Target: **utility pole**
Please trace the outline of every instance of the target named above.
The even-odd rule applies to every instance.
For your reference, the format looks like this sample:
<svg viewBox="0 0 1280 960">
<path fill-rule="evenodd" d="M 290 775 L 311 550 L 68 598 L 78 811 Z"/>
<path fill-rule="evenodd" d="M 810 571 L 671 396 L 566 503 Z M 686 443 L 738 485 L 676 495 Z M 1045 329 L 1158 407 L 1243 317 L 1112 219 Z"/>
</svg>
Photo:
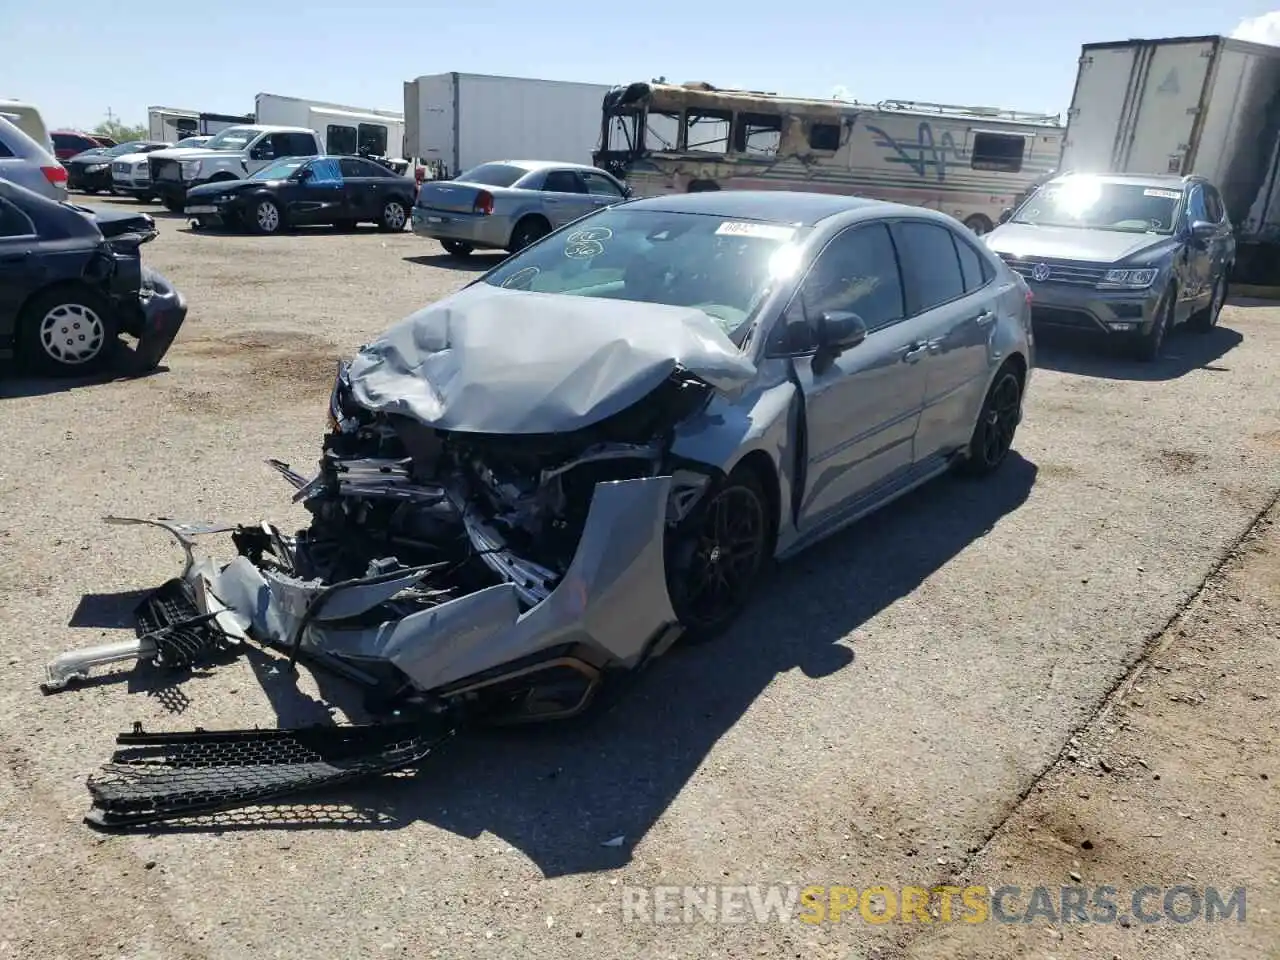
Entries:
<svg viewBox="0 0 1280 960">
<path fill-rule="evenodd" d="M 107 113 L 107 119 L 109 124 L 112 124 L 117 120 L 111 108 L 108 106 Z"/>
</svg>

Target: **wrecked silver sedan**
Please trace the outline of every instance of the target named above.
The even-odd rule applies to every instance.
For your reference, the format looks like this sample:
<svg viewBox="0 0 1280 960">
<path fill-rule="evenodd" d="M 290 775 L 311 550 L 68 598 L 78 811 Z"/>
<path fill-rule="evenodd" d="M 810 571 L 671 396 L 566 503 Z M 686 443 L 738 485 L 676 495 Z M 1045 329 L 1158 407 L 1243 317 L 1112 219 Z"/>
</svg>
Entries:
<svg viewBox="0 0 1280 960">
<path fill-rule="evenodd" d="M 313 519 L 291 536 L 268 524 L 205 528 L 162 522 L 188 549 L 186 571 L 142 604 L 137 641 L 68 654 L 50 665 L 47 687 L 56 688 L 98 664 L 134 658 L 181 665 L 252 639 L 364 683 L 374 714 L 510 722 L 572 716 L 586 708 L 602 686 L 662 653 L 682 634 L 706 638 L 727 626 L 745 605 L 769 561 L 795 552 L 953 467 L 978 475 L 997 469 L 1010 449 L 1034 361 L 1025 283 L 950 218 L 921 209 L 837 196 L 729 191 L 633 201 L 581 219 L 506 260 L 459 292 L 406 318 L 337 371 L 319 473 L 311 479 L 276 461 Z M 229 530 L 239 556 L 220 568 L 193 549 L 195 536 Z M 138 799 L 138 781 L 116 767 L 111 775 Z M 98 788 L 98 805 L 121 804 L 120 794 Z"/>
</svg>

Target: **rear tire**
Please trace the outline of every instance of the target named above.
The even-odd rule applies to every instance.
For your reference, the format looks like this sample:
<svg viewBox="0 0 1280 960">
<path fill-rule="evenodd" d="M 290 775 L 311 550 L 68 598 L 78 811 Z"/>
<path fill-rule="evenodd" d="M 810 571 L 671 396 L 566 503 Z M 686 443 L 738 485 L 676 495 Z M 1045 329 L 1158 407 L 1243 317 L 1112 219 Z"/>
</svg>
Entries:
<svg viewBox="0 0 1280 960">
<path fill-rule="evenodd" d="M 385 232 L 402 232 L 405 228 L 408 218 L 406 206 L 401 200 L 391 199 L 384 204 L 378 223 L 379 229 Z"/>
<path fill-rule="evenodd" d="M 982 236 L 991 232 L 994 228 L 991 220 L 983 214 L 973 214 L 963 221 L 966 227 L 977 236 Z"/>
<path fill-rule="evenodd" d="M 455 240 L 441 240 L 440 243 L 443 248 L 449 255 L 460 258 L 466 258 L 470 256 L 475 249 L 471 244 Z"/>
<path fill-rule="evenodd" d="M 1227 272 L 1225 272 L 1214 285 L 1210 303 L 1207 307 L 1193 316 L 1189 324 L 1190 329 L 1198 333 L 1208 333 L 1217 326 L 1221 311 L 1226 301 L 1228 287 Z"/>
<path fill-rule="evenodd" d="M 540 218 L 536 217 L 526 217 L 519 222 L 513 230 L 509 244 L 507 248 L 510 253 L 517 253 L 543 237 L 550 232 L 550 225 Z"/>
<path fill-rule="evenodd" d="M 165 209 L 173 213 L 181 213 L 185 206 L 184 201 L 178 201 L 166 199 L 162 202 Z"/>
<path fill-rule="evenodd" d="M 960 472 L 970 477 L 984 477 L 996 471 L 1007 460 L 1021 415 L 1023 383 L 1014 364 L 1006 363 L 998 372 L 987 393 L 964 458 L 961 462 Z"/>
<path fill-rule="evenodd" d="M 94 291 L 86 287 L 67 285 L 37 295 L 24 307 L 20 321 L 19 333 L 21 354 L 31 367 L 49 376 L 70 377 L 88 376 L 101 372 L 115 348 L 118 338 L 118 320 L 110 303 Z"/>
</svg>

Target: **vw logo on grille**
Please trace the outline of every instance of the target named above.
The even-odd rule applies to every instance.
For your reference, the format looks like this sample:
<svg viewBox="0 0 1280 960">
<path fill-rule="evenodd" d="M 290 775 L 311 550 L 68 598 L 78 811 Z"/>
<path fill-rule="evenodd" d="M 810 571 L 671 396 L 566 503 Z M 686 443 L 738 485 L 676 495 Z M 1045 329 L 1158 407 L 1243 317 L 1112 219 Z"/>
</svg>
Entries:
<svg viewBox="0 0 1280 960">
<path fill-rule="evenodd" d="M 1041 263 L 1035 265 L 1031 273 L 1032 279 L 1038 282 L 1045 282 L 1050 276 L 1051 272 L 1048 265 Z"/>
</svg>

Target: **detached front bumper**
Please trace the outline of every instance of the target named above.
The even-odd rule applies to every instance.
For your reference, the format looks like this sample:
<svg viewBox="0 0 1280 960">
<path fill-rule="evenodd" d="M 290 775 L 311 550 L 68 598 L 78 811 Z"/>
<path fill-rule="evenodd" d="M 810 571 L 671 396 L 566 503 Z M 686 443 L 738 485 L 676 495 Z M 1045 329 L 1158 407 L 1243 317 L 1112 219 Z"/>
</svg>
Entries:
<svg viewBox="0 0 1280 960">
<path fill-rule="evenodd" d="M 1033 293 L 1032 318 L 1035 325 L 1046 328 L 1085 331 L 1124 335 L 1144 334 L 1150 330 L 1156 318 L 1161 289 L 1155 285 L 1145 289 L 1108 291 L 1089 286 L 1047 283 L 1032 284 Z"/>
<path fill-rule="evenodd" d="M 580 709 L 606 671 L 629 671 L 665 651 L 681 633 L 666 586 L 664 535 L 670 476 L 597 483 L 579 545 L 569 568 L 552 590 L 538 589 L 537 567 L 512 554 L 494 530 L 461 508 L 471 544 L 503 582 L 395 619 L 377 619 L 387 602 L 410 587 L 430 585 L 431 568 L 396 568 L 338 584 L 303 580 L 269 564 L 255 564 L 248 550 L 221 568 L 195 551 L 194 537 L 203 533 L 248 531 L 293 548 L 268 524 L 245 527 L 182 524 L 166 521 L 115 519 L 117 523 L 149 523 L 167 530 L 182 544 L 187 560 L 182 575 L 199 617 L 212 621 L 230 641 L 249 639 L 305 658 L 372 687 L 406 685 L 443 701 L 476 696 L 477 691 L 530 680 L 540 672 L 568 667 L 588 679 Z M 142 636 L 135 642 L 63 654 L 48 666 L 45 690 L 58 689 L 103 663 L 151 657 L 156 645 Z M 285 468 L 281 470 L 304 497 L 308 482 Z"/>
<path fill-rule="evenodd" d="M 121 307 L 121 327 L 125 333 L 137 338 L 138 342 L 134 350 L 135 373 L 146 373 L 156 368 L 171 346 L 187 316 L 188 306 L 185 298 L 163 274 L 144 266 L 141 270 L 141 283 L 135 299 Z"/>
</svg>

